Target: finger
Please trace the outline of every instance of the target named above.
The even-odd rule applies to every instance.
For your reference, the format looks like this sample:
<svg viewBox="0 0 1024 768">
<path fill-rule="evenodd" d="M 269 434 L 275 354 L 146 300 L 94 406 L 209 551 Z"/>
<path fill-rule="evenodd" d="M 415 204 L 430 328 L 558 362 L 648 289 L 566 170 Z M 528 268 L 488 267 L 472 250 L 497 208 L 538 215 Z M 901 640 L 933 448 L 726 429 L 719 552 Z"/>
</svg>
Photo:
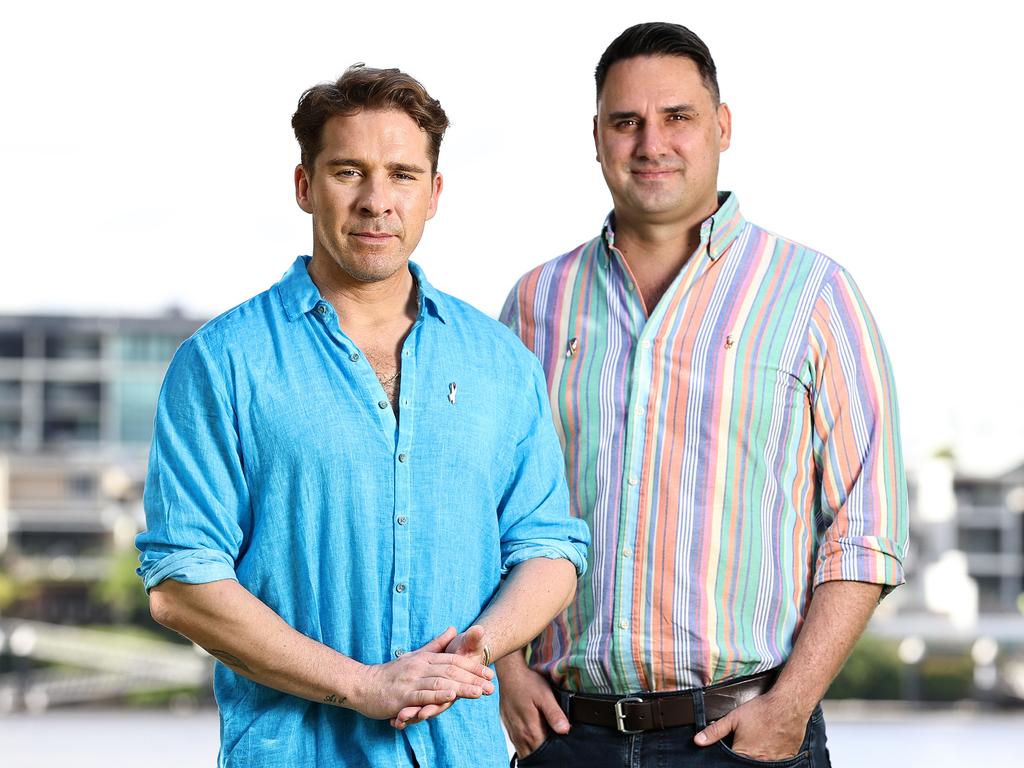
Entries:
<svg viewBox="0 0 1024 768">
<path fill-rule="evenodd" d="M 457 632 L 454 626 L 449 626 L 444 632 L 430 641 L 419 649 L 420 652 L 439 653 L 444 651 L 449 644 L 456 636 Z"/>
<path fill-rule="evenodd" d="M 424 676 L 434 676 L 444 678 L 459 683 L 481 687 L 486 694 L 492 693 L 494 689 L 493 683 L 486 677 L 481 674 L 483 667 L 474 672 L 454 664 L 445 664 L 443 665 L 431 665 L 426 668 Z"/>
<path fill-rule="evenodd" d="M 445 676 L 443 677 L 423 678 L 417 685 L 417 687 L 432 692 L 443 691 L 453 691 L 459 698 L 479 698 L 485 694 L 482 686 L 468 683 L 463 683 L 454 681 L 449 677 Z M 431 703 L 436 702 L 421 702 L 417 701 L 416 704 Z"/>
<path fill-rule="evenodd" d="M 694 740 L 698 746 L 707 746 L 719 741 L 730 733 L 735 729 L 735 719 L 732 712 L 721 719 L 712 723 L 695 735 Z"/>
<path fill-rule="evenodd" d="M 470 672 L 473 674 L 486 680 L 491 680 L 494 676 L 494 671 L 489 667 L 484 666 L 476 660 L 461 655 L 449 653 L 442 653 L 440 654 L 433 654 L 426 658 L 425 660 L 434 665 L 454 665 Z"/>
<path fill-rule="evenodd" d="M 417 718 L 424 707 L 414 706 L 409 706 L 400 710 L 391 721 L 393 725 L 399 729 L 403 728 L 412 721 Z"/>
<path fill-rule="evenodd" d="M 555 732 L 561 734 L 567 734 L 570 729 L 569 721 L 550 688 L 546 688 L 538 694 L 535 704 L 543 715 L 548 726 Z"/>
<path fill-rule="evenodd" d="M 432 704 L 442 704 L 452 702 L 457 698 L 457 692 L 450 687 L 446 687 L 436 690 L 432 689 L 428 684 L 411 692 L 407 699 L 406 708 L 412 707 L 417 708 Z"/>
<path fill-rule="evenodd" d="M 428 705 L 421 708 L 419 713 L 416 716 L 417 721 L 420 722 L 433 718 L 450 708 L 455 702 L 449 702 L 441 705 Z"/>
<path fill-rule="evenodd" d="M 414 707 L 408 707 L 401 710 L 388 723 L 395 729 L 401 730 L 413 719 L 420 708 Z"/>
</svg>

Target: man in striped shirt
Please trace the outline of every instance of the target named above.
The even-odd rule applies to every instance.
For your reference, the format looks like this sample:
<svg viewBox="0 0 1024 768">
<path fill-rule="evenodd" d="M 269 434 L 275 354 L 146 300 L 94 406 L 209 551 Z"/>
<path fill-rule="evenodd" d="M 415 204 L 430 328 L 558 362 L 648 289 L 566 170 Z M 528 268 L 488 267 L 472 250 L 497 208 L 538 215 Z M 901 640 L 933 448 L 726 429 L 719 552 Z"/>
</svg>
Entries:
<svg viewBox="0 0 1024 768">
<path fill-rule="evenodd" d="M 831 259 L 744 220 L 734 194 L 717 192 L 718 157 L 730 144 L 731 115 L 719 98 L 715 66 L 704 43 L 685 27 L 659 23 L 630 27 L 607 49 L 597 67 L 596 151 L 615 206 L 599 237 L 523 276 L 507 301 L 502 317 L 541 359 L 565 459 L 574 513 L 591 524 L 593 539 L 590 567 L 572 603 L 523 654 L 507 657 L 499 666 L 503 716 L 523 765 L 757 765 L 829 765 L 819 702 L 884 593 L 904 581 L 901 562 L 907 547 L 907 505 L 894 386 L 889 362 L 873 318 L 848 273 Z"/>
</svg>

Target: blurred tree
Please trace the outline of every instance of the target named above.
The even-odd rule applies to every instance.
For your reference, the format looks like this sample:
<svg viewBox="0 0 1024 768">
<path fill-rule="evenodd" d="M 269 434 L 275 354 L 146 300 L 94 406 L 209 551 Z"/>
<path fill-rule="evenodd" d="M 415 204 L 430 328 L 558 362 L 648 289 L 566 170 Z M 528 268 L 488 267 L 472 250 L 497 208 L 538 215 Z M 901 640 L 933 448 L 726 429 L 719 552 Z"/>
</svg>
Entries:
<svg viewBox="0 0 1024 768">
<path fill-rule="evenodd" d="M 0 571 L 0 612 L 4 611 L 18 599 L 19 595 L 18 583 L 10 576 Z"/>
<path fill-rule="evenodd" d="M 830 687 L 825 697 L 835 699 L 853 698 L 864 699 L 898 699 L 902 696 L 900 686 L 902 665 L 897 656 L 897 643 L 865 634 L 858 642 L 845 665 Z"/>
<path fill-rule="evenodd" d="M 148 616 L 148 599 L 140 579 L 135 571 L 139 564 L 137 551 L 132 549 L 120 552 L 111 557 L 106 576 L 92 587 L 92 598 L 109 607 L 113 619 L 120 623 L 131 623 Z"/>
</svg>

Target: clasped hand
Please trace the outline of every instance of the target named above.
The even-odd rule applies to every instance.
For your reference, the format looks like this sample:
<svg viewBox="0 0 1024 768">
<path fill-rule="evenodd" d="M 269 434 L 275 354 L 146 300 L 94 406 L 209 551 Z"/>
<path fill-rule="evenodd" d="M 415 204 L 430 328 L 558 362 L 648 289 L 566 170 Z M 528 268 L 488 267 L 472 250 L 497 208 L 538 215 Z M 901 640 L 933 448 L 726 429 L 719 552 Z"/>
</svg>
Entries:
<svg viewBox="0 0 1024 768">
<path fill-rule="evenodd" d="M 428 719 L 446 710 L 459 698 L 479 698 L 494 692 L 493 671 L 481 663 L 483 628 L 473 627 L 459 635 L 453 626 L 446 631 L 417 650 L 409 652 L 391 662 L 368 666 L 358 691 L 358 699 L 353 703 L 356 710 L 373 719 L 388 719 L 393 726 L 400 729 L 411 723 Z M 475 651 L 475 642 L 481 643 L 479 652 Z"/>
</svg>

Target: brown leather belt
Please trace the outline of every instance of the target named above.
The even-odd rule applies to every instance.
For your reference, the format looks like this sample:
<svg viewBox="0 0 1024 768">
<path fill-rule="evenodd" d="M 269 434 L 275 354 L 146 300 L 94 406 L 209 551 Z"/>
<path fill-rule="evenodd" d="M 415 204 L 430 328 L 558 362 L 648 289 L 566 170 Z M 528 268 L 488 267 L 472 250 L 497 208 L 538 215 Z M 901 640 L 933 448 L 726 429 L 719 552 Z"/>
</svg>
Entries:
<svg viewBox="0 0 1024 768">
<path fill-rule="evenodd" d="M 571 723 L 579 723 L 609 727 L 627 734 L 695 724 L 694 701 L 694 690 L 665 693 L 643 693 L 622 697 L 599 695 L 577 694 L 555 689 L 559 702 Z M 779 667 L 772 670 L 698 690 L 703 694 L 705 721 L 710 722 L 721 718 L 742 704 L 768 691 L 778 675 Z"/>
</svg>

